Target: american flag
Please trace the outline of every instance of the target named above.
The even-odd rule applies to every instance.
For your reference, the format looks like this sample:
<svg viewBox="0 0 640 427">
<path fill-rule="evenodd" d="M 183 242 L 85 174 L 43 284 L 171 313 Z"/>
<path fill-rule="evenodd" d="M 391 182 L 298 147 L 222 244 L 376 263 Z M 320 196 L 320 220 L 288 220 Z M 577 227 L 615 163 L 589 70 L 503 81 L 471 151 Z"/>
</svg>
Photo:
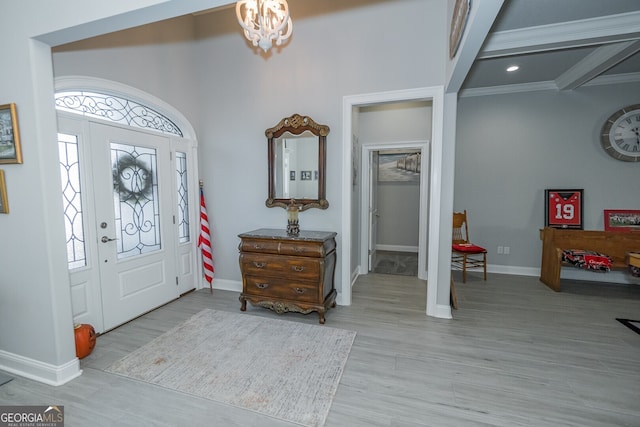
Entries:
<svg viewBox="0 0 640 427">
<path fill-rule="evenodd" d="M 203 265 L 203 269 L 205 278 L 209 283 L 211 292 L 212 292 L 212 283 L 214 270 L 212 253 L 211 244 L 210 231 L 207 214 L 205 200 L 202 188 L 200 188 L 200 235 L 198 241 L 198 247 L 201 249 Z"/>
</svg>

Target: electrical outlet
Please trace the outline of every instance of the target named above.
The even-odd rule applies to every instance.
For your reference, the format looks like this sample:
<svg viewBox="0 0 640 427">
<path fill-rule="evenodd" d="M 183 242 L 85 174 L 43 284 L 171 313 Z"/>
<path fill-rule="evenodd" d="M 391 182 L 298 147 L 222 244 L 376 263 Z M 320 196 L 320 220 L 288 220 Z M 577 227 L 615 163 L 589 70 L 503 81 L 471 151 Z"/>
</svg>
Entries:
<svg viewBox="0 0 640 427">
<path fill-rule="evenodd" d="M 506 246 L 503 249 L 505 255 L 509 255 L 510 253 L 510 247 Z"/>
<path fill-rule="evenodd" d="M 504 249 L 503 246 L 498 246 L 497 249 L 497 254 L 502 254 L 504 253 Z"/>
</svg>

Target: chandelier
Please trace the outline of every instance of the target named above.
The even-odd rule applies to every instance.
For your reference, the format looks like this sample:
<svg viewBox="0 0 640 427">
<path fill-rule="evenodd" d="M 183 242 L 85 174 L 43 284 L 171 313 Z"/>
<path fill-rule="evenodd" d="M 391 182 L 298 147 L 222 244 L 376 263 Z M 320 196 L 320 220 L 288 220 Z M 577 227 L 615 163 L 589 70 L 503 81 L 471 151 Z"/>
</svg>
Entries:
<svg viewBox="0 0 640 427">
<path fill-rule="evenodd" d="M 271 48 L 274 41 L 276 45 L 280 45 L 292 34 L 292 23 L 289 12 L 289 8 L 286 0 L 239 0 L 236 4 L 236 12 L 237 18 L 244 31 L 245 36 L 254 46 L 258 46 L 266 52 Z"/>
</svg>

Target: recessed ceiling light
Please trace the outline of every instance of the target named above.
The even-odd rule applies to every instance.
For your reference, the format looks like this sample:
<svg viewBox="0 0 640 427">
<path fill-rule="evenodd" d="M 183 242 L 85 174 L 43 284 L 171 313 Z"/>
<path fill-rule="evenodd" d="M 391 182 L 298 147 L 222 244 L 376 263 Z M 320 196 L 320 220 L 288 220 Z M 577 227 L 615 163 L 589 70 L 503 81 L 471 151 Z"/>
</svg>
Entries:
<svg viewBox="0 0 640 427">
<path fill-rule="evenodd" d="M 507 67 L 506 71 L 509 72 L 513 72 L 518 70 L 519 68 L 519 66 L 517 65 L 512 65 L 508 67 Z"/>
</svg>

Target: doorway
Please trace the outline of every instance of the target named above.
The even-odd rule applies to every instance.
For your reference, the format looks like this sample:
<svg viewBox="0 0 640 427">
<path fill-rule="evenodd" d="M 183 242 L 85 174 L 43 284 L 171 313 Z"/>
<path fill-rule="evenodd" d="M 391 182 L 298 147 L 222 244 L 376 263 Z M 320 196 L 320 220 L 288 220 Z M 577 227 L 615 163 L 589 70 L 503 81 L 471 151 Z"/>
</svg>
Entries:
<svg viewBox="0 0 640 427">
<path fill-rule="evenodd" d="M 403 90 L 347 96 L 343 98 L 342 142 L 343 176 L 342 200 L 341 257 L 341 272 L 338 301 L 342 305 L 351 305 L 352 287 L 358 276 L 358 246 L 361 242 L 353 237 L 359 234 L 352 228 L 358 224 L 358 206 L 353 207 L 357 202 L 354 198 L 351 176 L 355 176 L 355 165 L 359 165 L 354 156 L 359 136 L 358 110 L 360 107 L 387 103 L 422 100 L 432 102 L 432 113 L 424 119 L 431 120 L 429 171 L 430 176 L 427 209 L 428 242 L 426 315 L 451 319 L 451 309 L 449 304 L 438 304 L 438 291 L 444 292 L 444 284 L 439 286 L 439 276 L 444 275 L 444 271 L 440 274 L 440 259 L 439 250 L 441 230 L 440 209 L 442 194 L 443 144 L 444 116 L 444 86 L 435 86 Z M 447 261 L 442 260 L 443 269 L 449 277 L 448 267 L 444 268 Z M 448 300 L 449 286 L 447 279 L 446 290 Z"/>
<path fill-rule="evenodd" d="M 109 330 L 177 298 L 182 294 L 202 285 L 196 247 L 199 209 L 197 188 L 196 147 L 195 142 L 185 137 L 177 127 L 172 128 L 172 133 L 112 122 L 58 108 L 58 128 L 63 199 L 73 317 L 74 323 L 90 323 L 98 333 Z M 68 92 L 58 90 L 56 101 L 71 106 L 68 100 Z"/>
<path fill-rule="evenodd" d="M 406 231 L 417 233 L 417 277 L 423 280 L 427 279 L 428 206 L 429 184 L 429 141 L 402 141 L 389 143 L 362 143 L 361 166 L 362 176 L 360 228 L 361 243 L 360 264 L 362 268 L 361 275 L 372 271 L 377 262 L 378 234 L 381 208 L 378 204 L 380 191 L 379 180 L 388 178 L 380 178 L 379 170 L 380 166 L 380 153 L 386 153 L 392 157 L 396 154 L 400 154 L 400 161 L 406 157 L 402 154 L 412 153 L 412 161 L 420 162 L 409 167 L 410 171 L 397 172 L 402 175 L 418 182 L 418 200 L 410 203 L 416 202 L 416 209 L 409 216 L 415 215 L 417 219 L 416 223 Z M 383 249 L 406 251 L 406 244 L 401 247 L 387 247 Z M 407 203 L 402 206 L 393 206 L 391 211 L 406 209 Z"/>
</svg>

